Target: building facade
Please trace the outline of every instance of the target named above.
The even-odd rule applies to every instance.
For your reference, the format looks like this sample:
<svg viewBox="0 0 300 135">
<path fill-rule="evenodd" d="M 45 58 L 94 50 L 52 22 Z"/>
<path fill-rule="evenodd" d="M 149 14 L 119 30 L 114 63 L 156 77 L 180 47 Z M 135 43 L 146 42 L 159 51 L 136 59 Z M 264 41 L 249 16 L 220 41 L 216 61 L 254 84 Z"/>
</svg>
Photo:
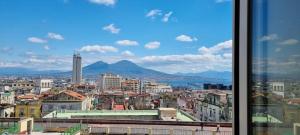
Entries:
<svg viewBox="0 0 300 135">
<path fill-rule="evenodd" d="M 76 92 L 68 90 L 65 90 L 55 95 L 45 98 L 42 103 L 42 113 L 45 114 L 46 114 L 53 111 L 66 110 L 89 110 L 91 107 L 91 102 L 88 97 L 86 97 Z"/>
<path fill-rule="evenodd" d="M 141 93 L 141 81 L 136 79 L 127 79 L 125 80 L 121 83 L 122 92 L 123 91 L 131 91 L 137 93 Z"/>
<path fill-rule="evenodd" d="M 36 93 L 39 94 L 43 92 L 45 92 L 49 90 L 53 87 L 53 80 L 51 79 L 40 79 L 36 81 L 36 90 L 37 88 Z"/>
<path fill-rule="evenodd" d="M 0 108 L 0 116 L 1 118 L 14 117 L 14 106 L 12 105 L 8 105 L 10 104 L 2 105 L 1 103 Z"/>
<path fill-rule="evenodd" d="M 171 86 L 166 84 L 162 84 L 153 82 L 144 82 L 143 84 L 143 88 L 146 93 L 151 93 L 156 94 L 169 92 L 173 92 L 173 90 Z"/>
<path fill-rule="evenodd" d="M 120 90 L 121 90 L 121 84 L 122 78 L 121 76 L 108 73 L 109 74 L 103 74 L 101 75 L 99 80 L 99 84 L 98 84 L 101 91 L 110 91 L 115 90 L 113 91 Z"/>
<path fill-rule="evenodd" d="M 14 91 L 3 91 L 5 92 L 0 92 L 0 104 L 9 104 L 13 105 L 15 102 L 15 96 Z"/>
<path fill-rule="evenodd" d="M 285 95 L 284 96 L 285 90 L 285 86 L 284 82 L 270 82 L 270 86 L 272 87 L 272 91 L 273 93 L 281 96 L 284 97 Z"/>
<path fill-rule="evenodd" d="M 202 121 L 215 122 L 230 122 L 232 119 L 232 108 L 231 101 L 229 101 L 231 97 L 230 94 L 226 93 L 213 92 L 207 94 L 204 100 L 200 100 L 196 102 L 195 108 L 196 112 L 195 116 Z"/>
<path fill-rule="evenodd" d="M 40 118 L 41 116 L 41 101 L 38 95 L 31 94 L 27 94 L 27 95 L 18 96 L 17 99 L 15 109 L 15 117 L 27 117 Z"/>
<path fill-rule="evenodd" d="M 80 84 L 82 79 L 82 59 L 79 53 L 77 53 L 73 55 L 73 63 L 72 78 L 72 83 L 75 84 Z"/>
</svg>

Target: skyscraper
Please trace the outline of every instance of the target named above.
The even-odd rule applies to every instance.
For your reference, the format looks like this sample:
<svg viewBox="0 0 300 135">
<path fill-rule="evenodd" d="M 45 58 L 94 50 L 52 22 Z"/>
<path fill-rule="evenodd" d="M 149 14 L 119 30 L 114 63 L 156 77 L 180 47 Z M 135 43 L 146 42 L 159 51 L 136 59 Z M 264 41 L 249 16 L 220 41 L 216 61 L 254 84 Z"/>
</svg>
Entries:
<svg viewBox="0 0 300 135">
<path fill-rule="evenodd" d="M 81 83 L 82 75 L 81 59 L 81 57 L 79 53 L 75 53 L 73 56 L 73 66 L 72 79 L 72 83 L 75 84 L 79 84 Z"/>
</svg>

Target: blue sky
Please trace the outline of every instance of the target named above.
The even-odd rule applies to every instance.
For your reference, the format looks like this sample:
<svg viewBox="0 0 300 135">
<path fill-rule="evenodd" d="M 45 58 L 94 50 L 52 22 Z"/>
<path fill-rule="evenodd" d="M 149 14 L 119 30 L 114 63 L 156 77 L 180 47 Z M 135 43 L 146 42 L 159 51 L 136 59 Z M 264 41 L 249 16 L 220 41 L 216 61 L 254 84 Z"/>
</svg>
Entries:
<svg viewBox="0 0 300 135">
<path fill-rule="evenodd" d="M 273 2 L 267 1 L 256 0 L 252 3 L 256 6 L 253 6 L 253 16 L 254 14 L 253 23 L 253 40 L 252 38 L 253 46 L 253 72 L 258 73 L 286 74 L 289 74 L 286 77 L 287 78 L 298 75 L 300 67 L 299 63 L 300 61 L 300 57 L 299 53 L 300 47 L 300 29 L 299 25 L 300 23 L 299 12 L 298 14 L 300 1 L 295 0 L 289 1 L 285 1 L 277 0 L 271 1 Z"/>
<path fill-rule="evenodd" d="M 28 0 L 24 1 L 20 0 L 1 0 L 0 5 L 0 67 L 24 67 L 33 68 L 41 70 L 70 70 L 72 62 L 71 58 L 74 51 L 80 52 L 83 58 L 84 65 L 90 64 L 99 60 L 110 63 L 125 59 L 130 60 L 144 67 L 170 73 L 183 72 L 200 72 L 209 70 L 226 71 L 231 71 L 231 60 L 232 16 L 232 4 L 230 0 L 117 0 Z"/>
</svg>

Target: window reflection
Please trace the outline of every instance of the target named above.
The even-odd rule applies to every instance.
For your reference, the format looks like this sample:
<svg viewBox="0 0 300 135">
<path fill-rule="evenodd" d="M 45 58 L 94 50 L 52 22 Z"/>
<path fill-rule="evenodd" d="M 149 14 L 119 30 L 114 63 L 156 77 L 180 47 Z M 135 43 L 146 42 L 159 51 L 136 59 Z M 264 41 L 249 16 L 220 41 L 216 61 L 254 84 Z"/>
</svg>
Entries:
<svg viewBox="0 0 300 135">
<path fill-rule="evenodd" d="M 287 135 L 300 134 L 300 121 L 300 42 L 300 19 L 299 15 L 300 11 L 300 0 L 253 0 L 252 3 L 252 70 L 251 112 L 253 128 L 252 133 L 256 135 Z M 296 131 L 297 133 L 293 132 L 295 127 Z"/>
</svg>

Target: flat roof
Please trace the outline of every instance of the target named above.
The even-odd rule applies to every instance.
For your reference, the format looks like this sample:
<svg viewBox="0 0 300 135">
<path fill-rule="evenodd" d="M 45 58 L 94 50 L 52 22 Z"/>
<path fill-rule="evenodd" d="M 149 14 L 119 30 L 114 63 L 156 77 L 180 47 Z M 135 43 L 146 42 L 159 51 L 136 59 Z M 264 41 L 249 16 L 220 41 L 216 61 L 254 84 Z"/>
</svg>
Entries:
<svg viewBox="0 0 300 135">
<path fill-rule="evenodd" d="M 265 123 L 282 123 L 282 121 L 278 120 L 278 119 L 270 115 L 266 115 L 268 116 L 252 116 L 252 122 Z"/>
<path fill-rule="evenodd" d="M 62 111 L 54 111 L 44 116 L 43 118 L 53 118 L 54 115 L 57 118 L 67 118 L 69 119 L 73 116 L 158 116 L 158 110 L 90 110 L 86 111 L 74 110 L 66 110 Z M 181 111 L 177 111 L 177 119 L 179 119 L 181 121 L 194 121 L 193 119 L 187 116 L 183 113 Z"/>
</svg>

